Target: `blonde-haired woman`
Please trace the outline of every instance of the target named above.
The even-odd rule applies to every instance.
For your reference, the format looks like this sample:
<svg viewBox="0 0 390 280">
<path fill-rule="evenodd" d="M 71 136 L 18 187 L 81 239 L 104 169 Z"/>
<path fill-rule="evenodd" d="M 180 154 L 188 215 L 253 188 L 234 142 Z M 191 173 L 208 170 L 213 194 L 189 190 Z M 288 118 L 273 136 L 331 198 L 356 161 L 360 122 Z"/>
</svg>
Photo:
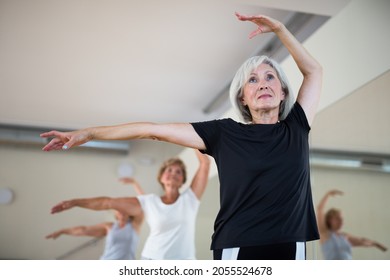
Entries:
<svg viewBox="0 0 390 280">
<path fill-rule="evenodd" d="M 342 213 L 339 209 L 333 208 L 330 209 L 325 212 L 325 208 L 329 198 L 340 195 L 343 195 L 343 192 L 339 190 L 331 190 L 326 193 L 320 201 L 317 207 L 317 216 L 320 235 L 320 243 L 324 259 L 329 260 L 352 260 L 352 246 L 370 247 L 374 247 L 382 251 L 386 251 L 388 249 L 381 244 L 375 241 L 362 237 L 358 237 L 342 231 L 343 221 Z"/>
</svg>

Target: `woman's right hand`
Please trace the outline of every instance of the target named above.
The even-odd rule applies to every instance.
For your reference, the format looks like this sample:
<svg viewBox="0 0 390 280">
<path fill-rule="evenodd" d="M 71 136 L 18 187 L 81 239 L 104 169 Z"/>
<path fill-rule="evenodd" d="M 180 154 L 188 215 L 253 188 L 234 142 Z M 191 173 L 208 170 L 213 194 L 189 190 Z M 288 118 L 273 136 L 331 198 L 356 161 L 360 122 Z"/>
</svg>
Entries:
<svg viewBox="0 0 390 280">
<path fill-rule="evenodd" d="M 92 133 L 87 129 L 83 129 L 81 130 L 67 132 L 51 131 L 40 134 L 41 137 L 46 138 L 54 137 L 49 143 L 44 146 L 42 150 L 45 151 L 58 150 L 62 150 L 60 149 L 66 150 L 72 147 L 81 145 L 91 140 L 92 138 Z"/>
<path fill-rule="evenodd" d="M 50 234 L 45 237 L 47 239 L 56 239 L 62 234 L 62 230 L 61 230 L 54 232 Z"/>
<path fill-rule="evenodd" d="M 74 200 L 69 200 L 67 201 L 63 201 L 54 206 L 51 210 L 51 214 L 53 214 L 67 210 L 75 206 Z"/>
<path fill-rule="evenodd" d="M 332 190 L 327 193 L 328 196 L 332 196 L 341 195 L 345 194 L 341 191 L 336 189 L 334 190 Z"/>
<path fill-rule="evenodd" d="M 136 184 L 137 182 L 134 178 L 130 177 L 122 177 L 118 179 L 120 180 L 119 181 L 123 183 L 124 184 Z"/>
</svg>

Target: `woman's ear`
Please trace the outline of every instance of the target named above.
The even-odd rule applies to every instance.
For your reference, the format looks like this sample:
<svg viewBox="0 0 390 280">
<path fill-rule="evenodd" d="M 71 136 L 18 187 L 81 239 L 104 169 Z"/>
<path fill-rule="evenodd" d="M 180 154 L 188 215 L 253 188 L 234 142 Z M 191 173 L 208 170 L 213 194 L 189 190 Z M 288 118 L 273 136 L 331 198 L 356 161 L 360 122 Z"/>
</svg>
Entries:
<svg viewBox="0 0 390 280">
<path fill-rule="evenodd" d="M 283 91 L 282 90 L 281 100 L 285 100 L 286 96 L 285 92 Z"/>
</svg>

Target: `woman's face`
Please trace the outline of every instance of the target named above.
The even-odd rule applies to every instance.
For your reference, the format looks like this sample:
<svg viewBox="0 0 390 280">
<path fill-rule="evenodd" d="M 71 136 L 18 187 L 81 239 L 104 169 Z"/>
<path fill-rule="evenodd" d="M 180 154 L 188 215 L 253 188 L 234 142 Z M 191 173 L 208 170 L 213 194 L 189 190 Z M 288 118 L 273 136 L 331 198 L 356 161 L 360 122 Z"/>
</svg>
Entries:
<svg viewBox="0 0 390 280">
<path fill-rule="evenodd" d="M 267 64 L 260 64 L 257 68 L 252 71 L 247 81 L 244 86 L 243 91 L 243 95 L 241 101 L 243 105 L 248 107 L 253 117 L 255 112 L 260 111 L 277 109 L 279 112 L 279 106 L 282 100 L 284 100 L 285 96 L 282 90 L 281 83 L 274 68 Z"/>
<path fill-rule="evenodd" d="M 120 226 L 121 227 L 125 226 L 125 225 L 129 218 L 128 216 L 118 211 L 115 211 L 115 217 L 118 222 Z"/>
<path fill-rule="evenodd" d="M 331 230 L 335 231 L 340 230 L 343 224 L 343 218 L 341 214 L 342 213 L 337 213 L 330 218 L 330 222 Z"/>
<path fill-rule="evenodd" d="M 167 166 L 167 167 L 162 174 L 161 178 L 160 180 L 164 187 L 164 188 L 169 185 L 175 187 L 180 188 L 182 185 L 184 181 L 184 174 L 182 169 L 179 165 L 175 164 Z"/>
</svg>

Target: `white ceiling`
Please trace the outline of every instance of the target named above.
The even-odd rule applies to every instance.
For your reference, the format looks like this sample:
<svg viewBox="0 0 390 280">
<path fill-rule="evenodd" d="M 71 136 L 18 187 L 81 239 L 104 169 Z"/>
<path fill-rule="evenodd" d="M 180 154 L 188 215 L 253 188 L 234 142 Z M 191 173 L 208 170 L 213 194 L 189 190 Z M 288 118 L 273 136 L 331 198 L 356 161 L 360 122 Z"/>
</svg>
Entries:
<svg viewBox="0 0 390 280">
<path fill-rule="evenodd" d="M 239 22 L 234 15 L 235 11 L 255 14 L 264 13 L 285 22 L 292 16 L 291 10 L 307 12 L 330 16 L 335 14 L 349 1 L 293 1 L 242 1 L 224 0 L 202 1 L 180 1 L 176 0 L 160 1 L 76 1 L 51 1 L 47 0 L 25 1 L 8 1 L 0 0 L 0 123 L 69 129 L 98 125 L 121 123 L 131 121 L 154 121 L 159 122 L 186 121 L 197 121 L 219 117 L 221 112 L 206 114 L 202 111 L 229 82 L 239 66 L 245 59 L 258 51 L 271 37 L 267 35 L 250 40 L 246 37 L 254 27 L 251 23 Z"/>
</svg>

